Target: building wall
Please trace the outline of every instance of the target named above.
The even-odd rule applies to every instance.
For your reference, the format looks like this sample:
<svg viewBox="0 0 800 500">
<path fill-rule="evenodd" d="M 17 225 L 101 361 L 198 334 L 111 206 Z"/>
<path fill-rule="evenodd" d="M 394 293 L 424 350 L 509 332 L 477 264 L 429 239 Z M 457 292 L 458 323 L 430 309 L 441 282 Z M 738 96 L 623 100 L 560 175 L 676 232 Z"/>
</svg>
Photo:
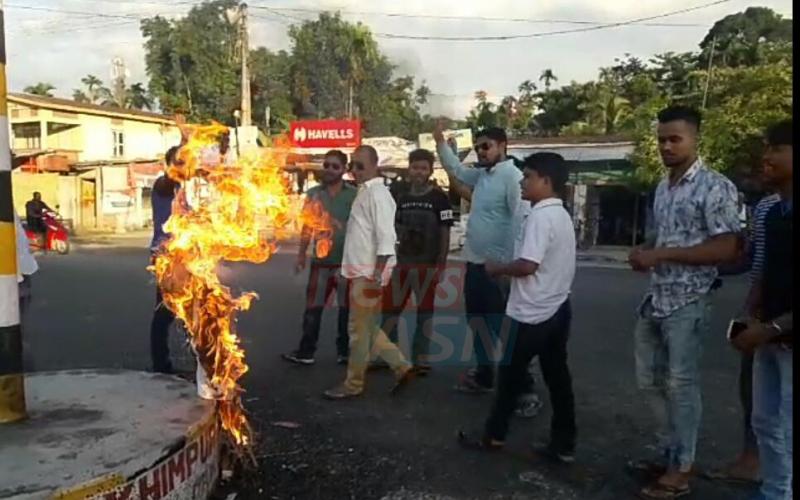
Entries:
<svg viewBox="0 0 800 500">
<path fill-rule="evenodd" d="M 12 185 L 14 206 L 20 216 L 25 218 L 25 204 L 31 199 L 34 192 L 40 192 L 42 196 L 42 200 L 54 209 L 56 204 L 60 204 L 59 191 L 59 174 L 53 173 L 34 173 L 22 172 L 15 170 L 12 175 Z"/>
</svg>

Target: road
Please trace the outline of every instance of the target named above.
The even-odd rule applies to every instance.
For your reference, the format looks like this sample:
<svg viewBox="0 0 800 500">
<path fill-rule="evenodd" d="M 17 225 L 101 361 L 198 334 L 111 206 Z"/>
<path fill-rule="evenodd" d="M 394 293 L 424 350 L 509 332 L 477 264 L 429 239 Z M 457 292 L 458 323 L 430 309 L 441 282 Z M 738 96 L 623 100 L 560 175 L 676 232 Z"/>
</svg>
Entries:
<svg viewBox="0 0 800 500">
<path fill-rule="evenodd" d="M 506 453 L 485 456 L 460 450 L 454 441 L 457 428 L 478 429 L 487 413 L 490 397 L 455 394 L 451 388 L 461 366 L 443 362 L 428 379 L 415 381 L 399 398 L 388 398 L 389 373 L 370 374 L 366 395 L 356 401 L 330 402 L 320 399 L 321 391 L 342 379 L 345 370 L 335 364 L 333 342 L 334 314 L 326 313 L 316 366 L 308 367 L 289 366 L 278 355 L 295 347 L 300 324 L 305 276 L 291 275 L 292 256 L 282 253 L 262 266 L 239 264 L 226 267 L 224 280 L 236 287 L 257 291 L 261 298 L 240 320 L 239 326 L 251 371 L 246 378 L 246 403 L 258 434 L 259 469 L 231 488 L 242 498 L 454 498 L 459 499 L 488 498 L 607 499 L 632 498 L 640 483 L 623 471 L 626 460 L 642 455 L 651 443 L 651 418 L 633 379 L 632 334 L 634 312 L 648 278 L 625 270 L 584 267 L 578 270 L 573 297 L 574 317 L 570 353 L 576 396 L 579 433 L 578 463 L 570 468 L 554 467 L 535 460 L 525 452 L 529 443 L 547 437 L 549 408 L 535 419 L 514 421 Z M 40 258 L 41 269 L 34 279 L 34 300 L 25 329 L 28 364 L 37 370 L 101 367 L 148 368 L 148 328 L 154 297 L 152 278 L 145 270 L 148 255 L 143 248 L 81 249 L 68 256 L 48 256 Z M 711 334 L 706 341 L 703 369 L 704 413 L 697 458 L 701 468 L 717 465 L 735 454 L 740 442 L 740 416 L 737 397 L 737 356 L 727 345 L 723 334 L 728 318 L 736 312 L 747 288 L 744 278 L 730 278 L 717 294 Z M 748 491 L 698 479 L 693 483 L 694 497 L 706 500 L 746 498 Z M 298 430 L 270 425 L 278 420 L 300 423 Z M 461 316 L 459 301 L 447 309 L 447 317 Z"/>
</svg>

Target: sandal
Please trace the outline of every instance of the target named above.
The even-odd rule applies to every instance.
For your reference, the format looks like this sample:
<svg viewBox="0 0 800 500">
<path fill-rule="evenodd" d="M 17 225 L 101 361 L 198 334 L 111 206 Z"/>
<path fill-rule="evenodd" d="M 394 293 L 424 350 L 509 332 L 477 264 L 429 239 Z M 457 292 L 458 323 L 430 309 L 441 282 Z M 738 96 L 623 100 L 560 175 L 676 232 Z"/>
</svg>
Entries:
<svg viewBox="0 0 800 500">
<path fill-rule="evenodd" d="M 457 438 L 460 445 L 465 448 L 477 451 L 501 451 L 505 443 L 492 440 L 486 437 L 482 437 L 478 438 L 471 434 L 463 431 L 458 431 L 458 436 Z"/>
<path fill-rule="evenodd" d="M 412 367 L 412 368 L 417 376 L 422 377 L 423 377 L 427 376 L 430 372 L 432 368 L 430 365 L 424 364 L 417 364 Z"/>
<path fill-rule="evenodd" d="M 639 498 L 647 500 L 671 500 L 687 496 L 692 492 L 688 484 L 682 487 L 678 487 L 664 484 L 657 482 L 655 482 L 650 485 L 642 489 L 638 494 Z"/>
</svg>

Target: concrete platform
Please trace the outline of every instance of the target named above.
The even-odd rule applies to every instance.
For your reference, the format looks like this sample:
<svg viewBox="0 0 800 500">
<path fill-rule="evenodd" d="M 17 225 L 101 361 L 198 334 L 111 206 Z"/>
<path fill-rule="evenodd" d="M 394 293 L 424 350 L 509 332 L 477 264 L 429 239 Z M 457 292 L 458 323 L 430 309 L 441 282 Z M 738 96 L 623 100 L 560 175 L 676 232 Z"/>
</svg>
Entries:
<svg viewBox="0 0 800 500">
<path fill-rule="evenodd" d="M 198 398 L 194 384 L 173 376 L 122 370 L 78 370 L 28 374 L 25 380 L 29 418 L 24 421 L 0 426 L 0 499 L 26 500 L 59 498 L 66 500 L 92 498 L 107 500 L 170 499 L 203 499 L 208 497 L 216 483 L 219 471 L 220 433 L 212 403 Z"/>
</svg>

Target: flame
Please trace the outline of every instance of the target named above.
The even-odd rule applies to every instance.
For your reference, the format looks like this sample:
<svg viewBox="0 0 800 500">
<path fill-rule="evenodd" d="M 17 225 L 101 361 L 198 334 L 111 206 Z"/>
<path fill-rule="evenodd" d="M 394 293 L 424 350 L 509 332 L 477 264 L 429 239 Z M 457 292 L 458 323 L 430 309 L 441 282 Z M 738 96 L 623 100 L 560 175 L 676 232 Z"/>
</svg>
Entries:
<svg viewBox="0 0 800 500">
<path fill-rule="evenodd" d="M 171 236 L 162 247 L 149 270 L 155 273 L 166 306 L 184 323 L 199 362 L 208 375 L 212 386 L 218 391 L 217 410 L 222 425 L 239 447 L 252 444 L 252 433 L 242 405 L 240 379 L 249 369 L 236 331 L 237 313 L 248 310 L 257 294 L 249 291 L 236 296 L 219 279 L 216 266 L 223 261 L 245 261 L 263 264 L 277 250 L 277 241 L 297 234 L 301 224 L 312 224 L 318 238 L 330 247 L 330 217 L 314 209 L 298 216 L 294 215 L 288 180 L 282 171 L 288 149 L 288 141 L 281 141 L 277 147 L 240 157 L 236 165 L 224 166 L 212 148 L 229 129 L 219 123 L 208 125 L 193 125 L 181 127 L 187 142 L 179 149 L 176 164 L 170 167 L 168 174 L 183 184 L 173 205 L 172 215 L 163 227 Z M 207 195 L 194 207 L 186 206 L 186 180 L 197 179 L 208 188 Z M 264 237 L 264 229 L 272 229 L 271 237 Z"/>
<path fill-rule="evenodd" d="M 332 248 L 332 241 L 335 221 L 325 209 L 323 205 L 319 200 L 313 199 L 307 199 L 300 214 L 300 221 L 304 232 L 304 236 L 313 238 L 316 242 L 315 247 L 315 254 L 317 258 L 324 258 L 329 254 Z"/>
</svg>

